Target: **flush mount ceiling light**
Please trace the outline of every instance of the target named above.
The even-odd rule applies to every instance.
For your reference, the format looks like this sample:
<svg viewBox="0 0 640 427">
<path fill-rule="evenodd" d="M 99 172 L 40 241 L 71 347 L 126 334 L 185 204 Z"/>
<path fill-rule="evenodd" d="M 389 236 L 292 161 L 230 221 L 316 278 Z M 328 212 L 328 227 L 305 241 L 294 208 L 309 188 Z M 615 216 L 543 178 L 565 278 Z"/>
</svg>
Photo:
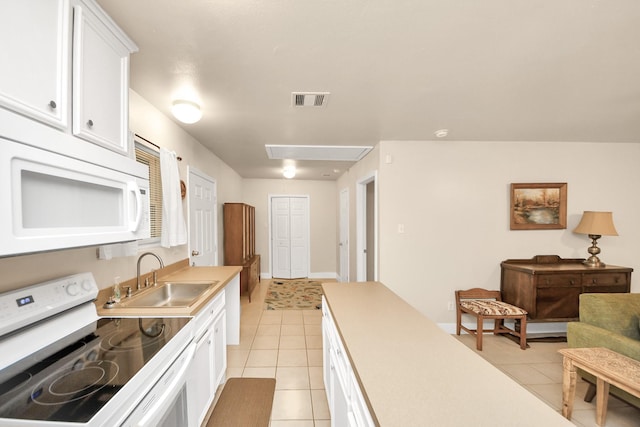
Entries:
<svg viewBox="0 0 640 427">
<path fill-rule="evenodd" d="M 290 165 L 283 167 L 283 176 L 288 179 L 290 179 L 294 178 L 296 174 L 296 170 L 295 166 Z"/>
<path fill-rule="evenodd" d="M 436 131 L 435 130 L 434 135 L 438 138 L 443 138 L 447 136 L 449 131 L 447 130 L 449 129 L 441 129 Z"/>
<path fill-rule="evenodd" d="M 191 124 L 196 122 L 200 120 L 202 116 L 202 113 L 198 104 L 192 101 L 184 100 L 175 100 L 172 105 L 172 114 L 180 121 L 187 124 Z"/>
</svg>

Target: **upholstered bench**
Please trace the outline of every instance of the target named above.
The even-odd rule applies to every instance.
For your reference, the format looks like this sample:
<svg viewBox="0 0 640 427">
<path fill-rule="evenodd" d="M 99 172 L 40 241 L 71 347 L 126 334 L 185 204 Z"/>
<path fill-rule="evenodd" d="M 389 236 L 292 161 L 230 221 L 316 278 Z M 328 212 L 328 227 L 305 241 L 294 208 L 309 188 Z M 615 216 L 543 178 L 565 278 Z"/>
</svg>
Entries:
<svg viewBox="0 0 640 427">
<path fill-rule="evenodd" d="M 482 342 L 483 332 L 490 331 L 496 334 L 509 334 L 520 338 L 520 349 L 526 349 L 526 324 L 527 312 L 519 307 L 506 303 L 502 301 L 500 291 L 495 291 L 477 288 L 466 290 L 459 290 L 455 291 L 457 317 L 456 334 L 460 335 L 461 329 L 471 334 L 476 336 L 476 344 L 477 350 L 482 351 Z M 462 323 L 462 313 L 476 317 L 477 321 L 477 329 L 472 329 L 465 327 Z M 504 325 L 504 319 L 515 319 L 520 321 L 520 330 L 510 329 Z M 485 319 L 494 319 L 494 329 L 484 329 L 483 323 Z"/>
</svg>

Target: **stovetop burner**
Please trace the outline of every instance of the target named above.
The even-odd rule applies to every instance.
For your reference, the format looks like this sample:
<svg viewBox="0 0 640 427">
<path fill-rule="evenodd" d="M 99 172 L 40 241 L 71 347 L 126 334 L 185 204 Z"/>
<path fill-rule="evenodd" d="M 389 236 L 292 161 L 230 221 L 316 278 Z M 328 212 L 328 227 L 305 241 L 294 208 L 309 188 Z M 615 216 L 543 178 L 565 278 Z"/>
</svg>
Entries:
<svg viewBox="0 0 640 427">
<path fill-rule="evenodd" d="M 187 318 L 120 318 L 114 319 L 99 319 L 90 329 L 94 331 L 87 334 L 87 326 L 82 329 L 74 343 L 52 354 L 48 347 L 2 370 L 1 379 L 8 378 L 0 384 L 0 418 L 8 418 L 73 422 L 87 422 L 188 322 Z"/>
</svg>

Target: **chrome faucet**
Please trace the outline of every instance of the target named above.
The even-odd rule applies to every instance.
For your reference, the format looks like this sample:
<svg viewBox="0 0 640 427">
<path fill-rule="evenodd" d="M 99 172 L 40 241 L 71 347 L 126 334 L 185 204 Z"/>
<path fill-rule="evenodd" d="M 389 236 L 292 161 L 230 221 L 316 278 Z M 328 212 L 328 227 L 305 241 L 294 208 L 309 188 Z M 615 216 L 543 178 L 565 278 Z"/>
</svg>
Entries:
<svg viewBox="0 0 640 427">
<path fill-rule="evenodd" d="M 162 260 L 159 256 L 154 253 L 150 252 L 145 252 L 139 256 L 137 263 L 137 269 L 136 282 L 137 288 L 139 291 L 142 287 L 140 283 L 140 268 L 141 262 L 144 257 L 148 255 L 155 257 L 158 261 L 160 265 L 160 268 L 164 268 L 164 264 Z M 156 281 L 156 279 L 155 270 L 153 273 L 154 281 L 154 285 Z"/>
</svg>

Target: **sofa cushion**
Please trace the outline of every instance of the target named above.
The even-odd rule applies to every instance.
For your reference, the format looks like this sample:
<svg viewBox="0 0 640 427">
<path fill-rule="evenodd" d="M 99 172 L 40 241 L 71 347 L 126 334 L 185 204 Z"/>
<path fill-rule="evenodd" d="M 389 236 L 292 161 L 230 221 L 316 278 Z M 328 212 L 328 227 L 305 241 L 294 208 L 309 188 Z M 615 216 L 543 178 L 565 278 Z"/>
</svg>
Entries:
<svg viewBox="0 0 640 427">
<path fill-rule="evenodd" d="M 636 340 L 640 340 L 640 294 L 612 293 L 585 293 L 580 295 L 580 321 L 596 326 L 600 327 Z"/>
</svg>

